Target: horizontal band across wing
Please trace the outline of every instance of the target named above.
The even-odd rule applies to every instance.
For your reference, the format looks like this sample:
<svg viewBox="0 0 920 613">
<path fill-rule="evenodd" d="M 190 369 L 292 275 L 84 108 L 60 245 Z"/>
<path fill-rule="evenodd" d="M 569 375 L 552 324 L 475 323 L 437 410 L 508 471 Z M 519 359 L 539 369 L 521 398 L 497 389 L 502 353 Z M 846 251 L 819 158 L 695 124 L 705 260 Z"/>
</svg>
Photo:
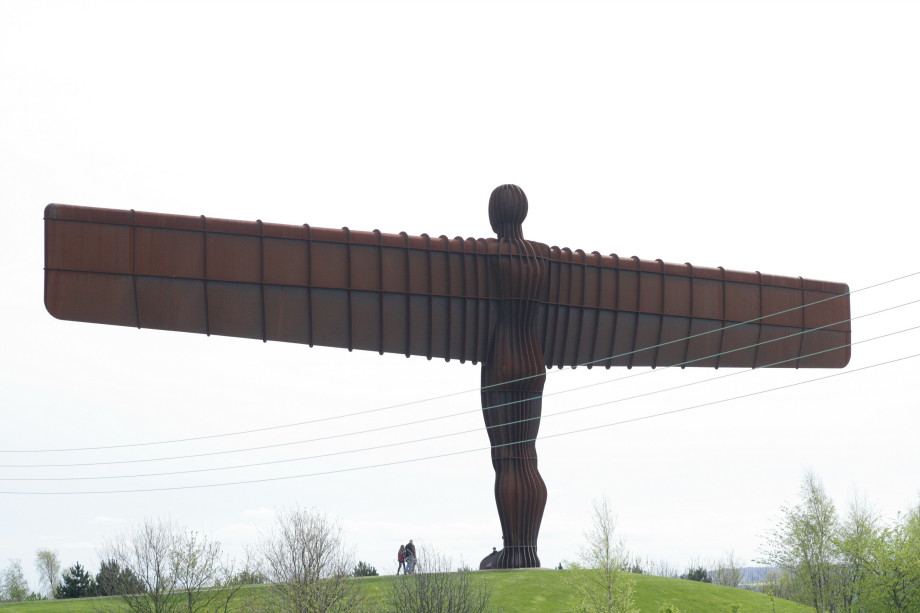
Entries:
<svg viewBox="0 0 920 613">
<path fill-rule="evenodd" d="M 498 255 L 498 239 L 467 239 L 331 229 L 50 204 L 45 210 L 45 305 L 59 319 L 347 348 L 476 362 L 484 360 L 501 298 L 491 264 Z M 538 302 L 536 325 L 547 365 L 754 367 L 777 364 L 788 367 L 844 367 L 849 360 L 849 289 L 841 284 L 591 254 L 552 247 L 548 252 L 547 280 Z"/>
</svg>

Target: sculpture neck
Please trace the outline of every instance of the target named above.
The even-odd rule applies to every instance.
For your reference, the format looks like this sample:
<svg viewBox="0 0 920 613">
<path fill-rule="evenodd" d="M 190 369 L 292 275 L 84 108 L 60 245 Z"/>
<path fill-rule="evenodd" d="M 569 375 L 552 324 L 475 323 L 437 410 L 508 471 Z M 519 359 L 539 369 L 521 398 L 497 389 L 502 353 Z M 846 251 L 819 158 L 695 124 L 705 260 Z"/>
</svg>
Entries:
<svg viewBox="0 0 920 613">
<path fill-rule="evenodd" d="M 503 223 L 496 230 L 498 239 L 523 240 L 523 235 L 522 226 L 520 223 L 516 224 L 512 223 Z"/>
</svg>

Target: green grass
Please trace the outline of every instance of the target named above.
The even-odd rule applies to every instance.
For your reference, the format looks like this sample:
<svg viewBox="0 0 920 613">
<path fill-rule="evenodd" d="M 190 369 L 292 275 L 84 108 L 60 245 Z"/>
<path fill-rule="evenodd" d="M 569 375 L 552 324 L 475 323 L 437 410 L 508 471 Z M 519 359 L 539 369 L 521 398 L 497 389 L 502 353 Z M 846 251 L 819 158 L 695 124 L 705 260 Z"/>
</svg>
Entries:
<svg viewBox="0 0 920 613">
<path fill-rule="evenodd" d="M 36 613 L 94 613 L 94 605 L 98 605 L 98 601 L 108 599 L 87 598 L 85 599 L 74 599 L 50 601 L 38 601 L 14 603 L 0 603 L 0 610 L 4 613 L 17 613 L 21 612 Z"/>
<path fill-rule="evenodd" d="M 769 596 L 749 591 L 682 580 L 643 575 L 629 575 L 635 579 L 635 597 L 637 605 L 643 613 L 657 613 L 664 603 L 671 602 L 678 606 L 682 613 L 731 613 L 733 604 L 741 604 L 740 613 L 773 613 L 774 609 Z M 494 607 L 508 613 L 554 613 L 568 610 L 569 596 L 565 580 L 568 571 L 514 571 L 491 571 L 484 574 L 493 590 L 491 601 Z M 801 605 L 787 601 L 775 599 L 775 613 L 807 613 L 808 609 Z"/>
<path fill-rule="evenodd" d="M 732 605 L 740 605 L 741 613 L 806 613 L 810 610 L 802 605 L 779 599 L 772 600 L 766 595 L 749 591 L 682 580 L 642 575 L 629 575 L 636 580 L 635 591 L 636 602 L 642 613 L 657 613 L 666 601 L 675 604 L 682 613 L 732 613 Z M 568 591 L 565 581 L 568 571 L 540 570 L 508 570 L 477 573 L 477 577 L 482 576 L 492 588 L 491 604 L 495 610 L 505 613 L 555 613 L 568 611 Z M 0 613 L 94 613 L 106 599 L 81 599 L 0 604 Z M 382 606 L 388 593 L 388 583 L 393 577 L 372 577 L 360 579 L 370 602 Z M 247 588 L 241 592 L 242 598 L 237 600 L 234 609 L 241 613 L 247 610 L 245 598 L 258 597 L 263 588 Z"/>
</svg>

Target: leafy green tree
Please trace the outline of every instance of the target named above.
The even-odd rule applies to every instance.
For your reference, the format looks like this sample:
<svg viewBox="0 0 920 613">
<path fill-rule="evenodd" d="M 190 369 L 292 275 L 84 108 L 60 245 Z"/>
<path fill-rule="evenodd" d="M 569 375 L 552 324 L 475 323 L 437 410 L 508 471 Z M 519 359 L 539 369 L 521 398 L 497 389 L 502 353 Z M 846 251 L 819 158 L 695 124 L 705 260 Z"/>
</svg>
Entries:
<svg viewBox="0 0 920 613">
<path fill-rule="evenodd" d="M 634 598 L 634 589 L 635 581 L 625 569 L 628 564 L 628 556 L 623 542 L 615 537 L 615 519 L 608 499 L 605 497 L 594 503 L 592 529 L 585 533 L 585 542 L 581 554 L 581 564 L 571 565 L 569 583 L 572 595 L 571 610 L 581 613 L 639 613 Z"/>
<path fill-rule="evenodd" d="M 0 600 L 17 602 L 25 600 L 28 597 L 29 589 L 22 570 L 20 559 L 10 559 L 10 565 L 0 574 Z"/>
<path fill-rule="evenodd" d="M 376 570 L 373 566 L 363 561 L 359 561 L 357 565 L 354 569 L 354 573 L 353 573 L 355 577 L 378 576 L 378 572 Z"/>
<path fill-rule="evenodd" d="M 883 601 L 888 610 L 900 612 L 915 612 L 920 610 L 920 509 L 916 509 L 906 515 L 900 516 L 894 527 L 883 531 L 881 550 L 876 559 L 876 572 L 879 577 Z"/>
<path fill-rule="evenodd" d="M 833 613 L 838 609 L 838 593 L 841 583 L 839 573 L 840 568 L 835 539 L 838 528 L 838 519 L 835 507 L 819 480 L 811 471 L 806 471 L 801 487 L 802 500 L 798 505 L 781 507 L 782 516 L 778 525 L 768 537 L 763 563 L 782 568 L 795 582 L 794 591 L 799 601 L 808 603 L 820 612 L 829 611 Z"/>
<path fill-rule="evenodd" d="M 40 549 L 36 551 L 35 567 L 39 574 L 39 585 L 44 587 L 44 592 L 49 598 L 53 598 L 58 582 L 58 577 L 61 571 L 61 566 L 56 552 L 45 549 Z"/>
<path fill-rule="evenodd" d="M 78 561 L 71 567 L 65 570 L 62 576 L 62 581 L 57 587 L 55 593 L 55 597 L 61 599 L 89 597 L 95 595 L 95 585 L 92 577 Z"/>
<path fill-rule="evenodd" d="M 838 564 L 841 581 L 840 596 L 843 611 L 871 611 L 880 606 L 880 583 L 876 571 L 884 533 L 878 513 L 863 499 L 854 498 L 843 521 L 839 526 L 834 541 L 838 554 Z"/>
<path fill-rule="evenodd" d="M 794 507 L 782 507 L 783 517 L 770 536 L 762 562 L 780 567 L 781 571 L 765 581 L 765 588 L 771 595 L 791 599 L 812 606 L 818 613 L 903 613 L 920 611 L 920 505 L 888 524 L 883 523 L 878 513 L 862 500 L 854 499 L 843 521 L 838 520 L 833 503 L 827 496 L 816 477 L 810 472 L 805 475 L 802 486 L 802 502 Z"/>
</svg>

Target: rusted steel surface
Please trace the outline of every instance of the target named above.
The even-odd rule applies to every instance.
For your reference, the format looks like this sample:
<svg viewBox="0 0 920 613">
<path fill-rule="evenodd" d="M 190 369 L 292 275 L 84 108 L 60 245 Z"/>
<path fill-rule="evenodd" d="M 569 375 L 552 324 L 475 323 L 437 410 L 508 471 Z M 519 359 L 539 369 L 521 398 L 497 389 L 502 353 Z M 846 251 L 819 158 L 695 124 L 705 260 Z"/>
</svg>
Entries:
<svg viewBox="0 0 920 613">
<path fill-rule="evenodd" d="M 492 192 L 488 218 L 498 238 L 468 239 L 330 229 L 57 205 L 46 207 L 45 304 L 51 314 L 61 319 L 396 353 L 483 363 L 481 399 L 495 473 L 495 498 L 503 533 L 503 549 L 488 561 L 492 569 L 538 567 L 537 539 L 547 498 L 546 487 L 538 471 L 536 447 L 547 366 L 844 367 L 850 359 L 849 295 L 845 284 L 673 264 L 563 249 L 524 239 L 521 225 L 529 207 L 521 188 L 505 184 Z"/>
<path fill-rule="evenodd" d="M 501 292 L 491 262 L 500 257 L 498 239 L 468 239 L 354 231 L 58 205 L 46 207 L 45 304 L 51 314 L 61 319 L 299 343 L 476 362 L 486 359 L 489 334 L 501 305 Z M 535 324 L 547 366 L 658 366 L 751 367 L 777 364 L 784 367 L 844 367 L 849 360 L 849 301 L 845 284 L 618 257 L 548 247 L 539 254 L 546 264 L 546 279 L 536 300 Z"/>
<path fill-rule="evenodd" d="M 500 295 L 489 340 L 488 352 L 481 369 L 481 403 L 491 445 L 491 455 L 495 476 L 494 493 L 503 535 L 503 548 L 491 564 L 491 568 L 532 568 L 541 566 L 537 551 L 537 539 L 547 499 L 547 489 L 539 472 L 535 442 L 539 428 L 546 368 L 536 315 L 547 279 L 546 245 L 524 239 L 521 225 L 527 213 L 527 199 L 521 189 L 507 184 L 494 190 L 489 203 L 489 220 L 498 237 L 488 271 Z"/>
</svg>

